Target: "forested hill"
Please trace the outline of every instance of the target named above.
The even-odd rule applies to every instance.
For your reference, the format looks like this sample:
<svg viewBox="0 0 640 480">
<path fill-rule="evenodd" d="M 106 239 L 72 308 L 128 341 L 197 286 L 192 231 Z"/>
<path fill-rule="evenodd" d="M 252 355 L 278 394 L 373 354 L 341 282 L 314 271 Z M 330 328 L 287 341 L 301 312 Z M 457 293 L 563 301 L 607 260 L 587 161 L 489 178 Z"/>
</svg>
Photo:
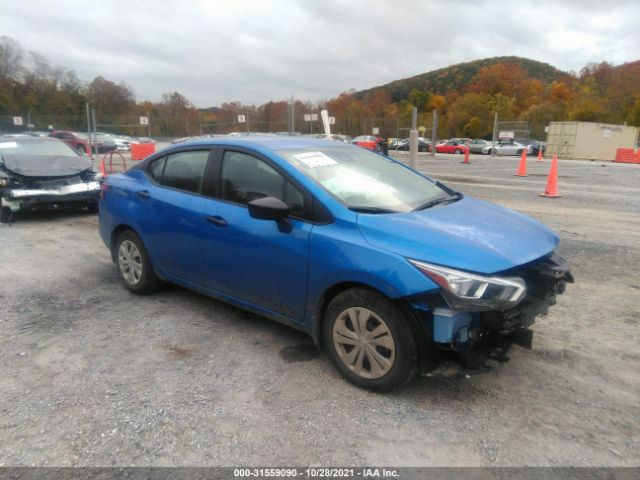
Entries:
<svg viewBox="0 0 640 480">
<path fill-rule="evenodd" d="M 393 102 L 398 102 L 407 98 L 412 90 L 428 91 L 434 94 L 445 95 L 451 91 L 464 91 L 471 83 L 482 68 L 497 65 L 515 65 L 525 72 L 529 78 L 539 80 L 545 84 L 566 78 L 569 74 L 558 69 L 549 64 L 525 58 L 510 56 L 503 56 L 471 61 L 454 65 L 403 79 L 397 80 L 387 84 L 356 92 L 355 96 L 359 99 L 382 90 L 389 94 Z"/>
</svg>

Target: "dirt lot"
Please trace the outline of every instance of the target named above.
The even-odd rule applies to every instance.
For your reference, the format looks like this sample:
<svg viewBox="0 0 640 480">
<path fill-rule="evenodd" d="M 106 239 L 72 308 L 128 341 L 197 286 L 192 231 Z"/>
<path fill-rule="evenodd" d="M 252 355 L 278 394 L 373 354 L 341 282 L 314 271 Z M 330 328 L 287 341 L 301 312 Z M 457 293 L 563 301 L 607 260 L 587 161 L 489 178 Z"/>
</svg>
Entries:
<svg viewBox="0 0 640 480">
<path fill-rule="evenodd" d="M 549 314 L 536 322 L 533 350 L 513 348 L 510 362 L 478 375 L 425 378 L 394 394 L 379 395 L 360 390 L 343 381 L 324 353 L 316 350 L 305 335 L 178 287 L 168 287 L 149 297 L 136 297 L 122 287 L 108 253 L 97 234 L 97 217 L 81 212 L 25 216 L 0 229 L 0 465 L 157 465 L 377 465 L 640 466 L 640 200 L 640 166 L 565 161 L 560 164 L 560 199 L 540 198 L 550 162 L 529 161 L 529 177 L 514 177 L 517 159 L 473 157 L 471 165 L 461 165 L 459 156 L 421 157 L 419 168 L 464 193 L 499 203 L 538 218 L 561 235 L 560 252 L 573 263 L 576 281 Z"/>
</svg>

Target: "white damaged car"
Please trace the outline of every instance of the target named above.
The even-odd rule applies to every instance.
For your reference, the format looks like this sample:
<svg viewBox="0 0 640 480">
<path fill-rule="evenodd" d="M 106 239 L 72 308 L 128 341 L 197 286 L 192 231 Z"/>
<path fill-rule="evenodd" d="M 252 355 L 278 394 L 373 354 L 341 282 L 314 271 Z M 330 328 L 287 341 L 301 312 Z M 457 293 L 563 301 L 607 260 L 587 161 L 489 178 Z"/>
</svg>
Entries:
<svg viewBox="0 0 640 480">
<path fill-rule="evenodd" d="M 25 211 L 50 210 L 69 208 L 86 208 L 90 211 L 97 213 L 100 185 L 96 178 L 91 159 L 75 150 L 60 140 L 53 138 L 23 137 L 9 137 L 0 137 L 0 222 L 5 223 L 10 222 L 15 213 Z"/>
</svg>

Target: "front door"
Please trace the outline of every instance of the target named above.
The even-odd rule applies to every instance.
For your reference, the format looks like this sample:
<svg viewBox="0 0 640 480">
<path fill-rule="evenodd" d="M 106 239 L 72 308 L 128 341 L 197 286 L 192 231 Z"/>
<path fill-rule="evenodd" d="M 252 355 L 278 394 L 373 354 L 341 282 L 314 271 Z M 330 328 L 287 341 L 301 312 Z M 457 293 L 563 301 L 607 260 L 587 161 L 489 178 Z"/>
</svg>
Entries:
<svg viewBox="0 0 640 480">
<path fill-rule="evenodd" d="M 249 303 L 284 315 L 300 322 L 304 319 L 307 279 L 309 239 L 312 224 L 305 220 L 306 206 L 305 195 L 268 161 L 245 152 L 226 150 L 221 156 L 218 184 L 214 189 L 216 198 L 205 199 L 203 208 L 209 224 L 203 235 L 203 282 L 210 289 Z M 274 197 L 282 200 L 291 207 L 290 229 L 279 226 L 276 222 L 252 218 L 249 214 L 247 204 L 252 200 L 268 196 Z"/>
</svg>

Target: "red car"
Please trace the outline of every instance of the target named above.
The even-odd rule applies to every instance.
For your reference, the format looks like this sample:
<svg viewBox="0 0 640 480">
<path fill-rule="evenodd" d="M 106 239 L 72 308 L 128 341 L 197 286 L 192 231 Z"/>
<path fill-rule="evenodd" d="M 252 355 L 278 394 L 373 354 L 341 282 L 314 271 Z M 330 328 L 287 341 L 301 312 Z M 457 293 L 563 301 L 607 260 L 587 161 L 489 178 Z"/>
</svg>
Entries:
<svg viewBox="0 0 640 480">
<path fill-rule="evenodd" d="M 371 135 L 364 135 L 356 137 L 352 141 L 352 143 L 367 149 L 375 151 L 381 151 L 380 142 L 381 142 L 381 138 Z"/>
<path fill-rule="evenodd" d="M 78 151 L 82 153 L 90 154 L 89 143 L 88 138 L 83 134 L 77 132 L 69 131 L 58 130 L 54 130 L 49 133 L 49 136 L 60 139 L 68 145 Z"/>
<path fill-rule="evenodd" d="M 450 140 L 444 143 L 436 145 L 436 153 L 451 153 L 460 154 L 465 153 L 468 148 L 465 142 L 461 142 L 454 140 Z"/>
</svg>

